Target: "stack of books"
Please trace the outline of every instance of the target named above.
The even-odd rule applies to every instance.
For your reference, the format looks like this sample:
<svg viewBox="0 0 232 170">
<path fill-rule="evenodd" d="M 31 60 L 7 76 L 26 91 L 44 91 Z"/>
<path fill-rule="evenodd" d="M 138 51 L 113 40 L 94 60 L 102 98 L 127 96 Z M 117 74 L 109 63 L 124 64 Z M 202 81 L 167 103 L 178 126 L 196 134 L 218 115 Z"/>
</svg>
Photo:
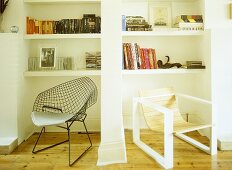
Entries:
<svg viewBox="0 0 232 170">
<path fill-rule="evenodd" d="M 202 61 L 186 61 L 187 69 L 205 69 L 205 67 L 206 66 L 202 65 Z"/>
<path fill-rule="evenodd" d="M 97 52 L 89 53 L 91 52 L 86 52 L 86 69 L 101 69 L 101 52 Z"/>
<path fill-rule="evenodd" d="M 204 27 L 202 15 L 181 15 L 176 18 L 176 21 L 174 25 L 176 27 L 180 29 L 178 30 L 193 30 L 197 31 L 198 30 L 204 30 Z"/>
<path fill-rule="evenodd" d="M 122 18 L 122 30 L 125 31 L 152 31 L 152 26 L 148 24 L 148 23 L 145 19 L 144 17 L 140 16 L 127 16 L 123 15 Z"/>
<path fill-rule="evenodd" d="M 84 14 L 82 19 L 62 19 L 58 21 L 50 20 L 39 20 L 28 17 L 26 19 L 27 34 L 69 34 L 88 33 L 100 33 L 101 31 L 101 17 L 97 16 L 94 15 L 96 14 Z"/>
<path fill-rule="evenodd" d="M 123 43 L 123 53 L 122 51 L 123 57 L 123 68 L 128 70 L 147 69 L 156 69 L 158 68 L 156 60 L 156 54 L 155 49 L 149 48 L 140 48 L 140 46 L 136 43 Z"/>
</svg>

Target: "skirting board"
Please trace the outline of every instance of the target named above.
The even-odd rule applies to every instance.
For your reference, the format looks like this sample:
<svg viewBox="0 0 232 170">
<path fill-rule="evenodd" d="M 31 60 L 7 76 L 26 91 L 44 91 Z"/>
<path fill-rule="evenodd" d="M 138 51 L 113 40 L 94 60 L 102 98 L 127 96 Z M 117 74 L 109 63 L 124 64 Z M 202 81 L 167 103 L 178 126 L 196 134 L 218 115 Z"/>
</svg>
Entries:
<svg viewBox="0 0 232 170">
<path fill-rule="evenodd" d="M 4 155 L 9 154 L 18 146 L 18 139 L 16 138 L 1 138 L 0 141 L 0 155 Z"/>
<path fill-rule="evenodd" d="M 98 153 L 98 157 L 97 166 L 102 166 L 110 164 L 121 163 L 127 163 L 126 151 L 125 144 L 123 141 L 118 141 L 120 142 L 108 143 L 104 143 L 99 146 Z"/>
<path fill-rule="evenodd" d="M 228 140 L 218 139 L 218 148 L 221 150 L 232 150 L 232 139 Z"/>
</svg>

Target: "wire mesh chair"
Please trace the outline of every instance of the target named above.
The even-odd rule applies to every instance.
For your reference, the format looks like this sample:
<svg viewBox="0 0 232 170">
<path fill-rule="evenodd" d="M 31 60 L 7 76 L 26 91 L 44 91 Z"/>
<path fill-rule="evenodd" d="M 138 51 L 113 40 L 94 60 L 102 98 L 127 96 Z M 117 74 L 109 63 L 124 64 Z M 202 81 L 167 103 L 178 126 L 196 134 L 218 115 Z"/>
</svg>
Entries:
<svg viewBox="0 0 232 170">
<path fill-rule="evenodd" d="M 36 153 L 48 149 L 66 142 L 69 142 L 69 166 L 71 166 L 77 161 L 92 147 L 92 143 L 87 129 L 85 123 L 86 115 L 87 117 L 86 111 L 89 107 L 96 103 L 97 99 L 97 88 L 94 82 L 90 78 L 86 77 L 80 77 L 82 78 L 75 79 L 58 85 L 40 93 L 37 97 L 34 103 L 32 114 L 32 119 L 33 123 L 37 126 L 42 127 L 42 129 L 34 146 L 32 153 Z M 86 131 L 90 145 L 82 154 L 71 163 L 70 148 L 70 128 L 75 121 L 82 122 Z M 40 138 L 42 133 L 45 132 L 45 126 L 49 126 L 52 125 L 56 125 L 56 126 L 67 130 L 68 134 L 68 139 L 66 140 L 41 149 L 35 151 L 38 142 Z M 63 123 L 66 123 L 66 127 L 59 125 Z"/>
</svg>

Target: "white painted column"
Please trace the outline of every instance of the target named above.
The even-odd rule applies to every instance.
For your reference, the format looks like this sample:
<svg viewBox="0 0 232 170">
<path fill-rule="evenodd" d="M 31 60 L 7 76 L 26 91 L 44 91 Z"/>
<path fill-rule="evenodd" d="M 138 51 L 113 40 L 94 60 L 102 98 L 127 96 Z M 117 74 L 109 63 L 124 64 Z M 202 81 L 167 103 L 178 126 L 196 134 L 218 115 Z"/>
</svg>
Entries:
<svg viewBox="0 0 232 170">
<path fill-rule="evenodd" d="M 17 144 L 18 133 L 17 120 L 17 105 L 18 71 L 18 57 L 19 55 L 18 42 L 19 37 L 18 34 L 6 33 L 0 33 L 0 55 L 1 59 L 0 66 L 0 119 L 0 154 L 8 154 L 14 149 Z M 14 143 L 14 147 L 10 146 Z"/>
<path fill-rule="evenodd" d="M 105 165 L 115 163 L 127 163 L 126 155 L 125 142 L 123 122 L 122 113 L 122 81 L 121 70 L 122 64 L 121 58 L 122 52 L 121 45 L 122 47 L 121 26 L 121 1 L 102 0 L 101 9 L 102 25 L 101 29 L 102 35 L 101 47 L 102 61 L 102 69 L 101 86 L 102 90 L 101 99 L 101 143 L 98 152 L 98 161 L 97 165 Z"/>
</svg>

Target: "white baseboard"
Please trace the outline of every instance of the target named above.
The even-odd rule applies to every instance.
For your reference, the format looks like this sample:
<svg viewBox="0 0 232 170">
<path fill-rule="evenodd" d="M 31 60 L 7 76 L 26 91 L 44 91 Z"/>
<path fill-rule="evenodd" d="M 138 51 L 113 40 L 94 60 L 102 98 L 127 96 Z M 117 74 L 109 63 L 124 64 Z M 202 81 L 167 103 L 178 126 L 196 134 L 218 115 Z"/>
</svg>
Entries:
<svg viewBox="0 0 232 170">
<path fill-rule="evenodd" d="M 221 150 L 232 150 L 232 138 L 230 139 L 218 139 L 218 148 Z"/>
<path fill-rule="evenodd" d="M 107 143 L 101 143 L 98 150 L 98 157 L 97 166 L 102 166 L 110 164 L 121 163 L 127 163 L 126 150 L 125 146 L 125 142 L 123 141 L 117 141 L 119 142 Z"/>
<path fill-rule="evenodd" d="M 14 137 L 9 138 L 5 137 L 7 138 L 1 138 L 0 141 L 0 155 L 10 154 L 18 145 L 18 139 L 16 138 L 12 138 Z"/>
</svg>

